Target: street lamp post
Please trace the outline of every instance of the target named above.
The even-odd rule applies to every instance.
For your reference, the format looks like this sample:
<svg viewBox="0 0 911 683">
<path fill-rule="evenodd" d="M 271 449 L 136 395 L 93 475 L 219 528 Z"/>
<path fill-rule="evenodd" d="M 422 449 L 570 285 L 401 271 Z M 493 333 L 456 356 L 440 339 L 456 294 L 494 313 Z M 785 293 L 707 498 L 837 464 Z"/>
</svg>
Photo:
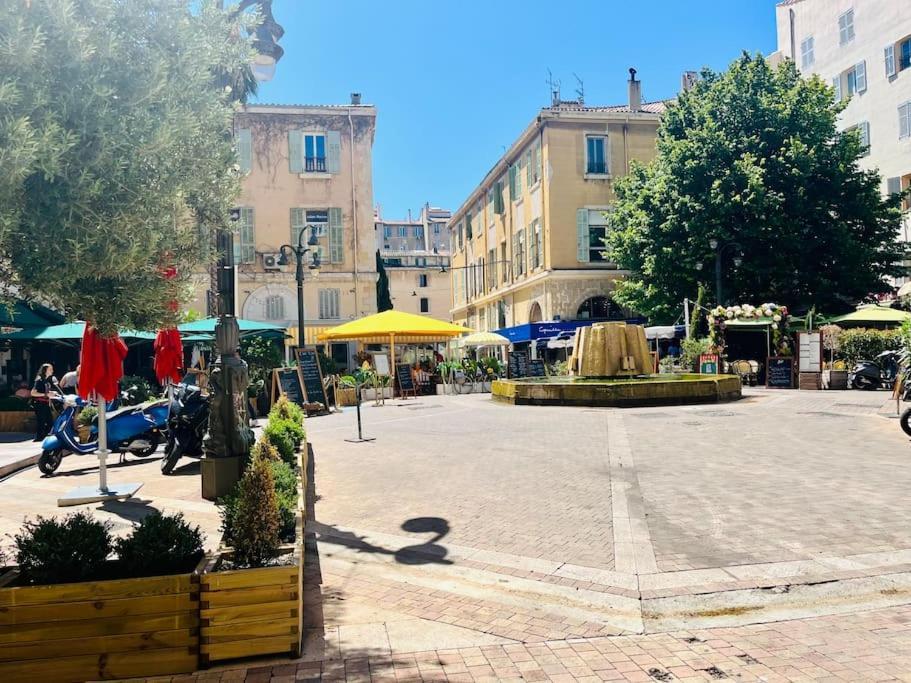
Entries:
<svg viewBox="0 0 911 683">
<path fill-rule="evenodd" d="M 307 251 L 312 253 L 309 269 L 313 272 L 315 278 L 318 274 L 320 265 L 319 254 L 310 248 L 319 244 L 314 231 L 317 226 L 307 225 L 300 231 L 296 246 L 286 244 L 281 246 L 278 264 L 284 266 L 290 264 L 289 255 L 294 254 L 296 261 L 296 271 L 295 276 L 297 287 L 298 329 L 298 346 L 302 348 L 305 346 L 305 312 L 303 291 L 304 275 L 304 258 Z M 305 233 L 310 230 L 310 236 L 305 247 L 303 241 Z"/>
<path fill-rule="evenodd" d="M 742 257 L 739 252 L 743 250 L 737 242 L 731 242 L 720 246 L 719 240 L 713 238 L 709 240 L 709 247 L 715 251 L 715 290 L 718 305 L 723 305 L 722 288 L 722 259 L 724 252 L 730 249 L 737 249 L 738 253 L 733 258 L 734 267 L 739 267 L 742 262 Z"/>
</svg>

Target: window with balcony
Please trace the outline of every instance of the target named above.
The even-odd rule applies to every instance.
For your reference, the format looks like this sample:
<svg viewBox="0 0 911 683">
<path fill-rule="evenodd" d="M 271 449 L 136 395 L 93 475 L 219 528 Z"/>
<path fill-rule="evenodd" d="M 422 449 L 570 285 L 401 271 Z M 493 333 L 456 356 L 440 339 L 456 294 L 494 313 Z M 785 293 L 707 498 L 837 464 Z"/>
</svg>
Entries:
<svg viewBox="0 0 911 683">
<path fill-rule="evenodd" d="M 306 134 L 303 136 L 304 142 L 304 172 L 326 172 L 327 168 L 326 163 L 326 136 L 317 134 Z"/>
<path fill-rule="evenodd" d="M 838 20 L 840 45 L 845 45 L 851 42 L 855 38 L 854 17 L 854 11 L 853 8 L 839 16 Z"/>
<path fill-rule="evenodd" d="M 801 63 L 802 69 L 808 69 L 813 65 L 815 61 L 814 44 L 815 42 L 813 37 L 808 37 L 801 42 Z"/>
<path fill-rule="evenodd" d="M 608 173 L 607 158 L 606 154 L 607 140 L 606 136 L 593 136 L 591 135 L 586 138 L 586 174 L 604 175 Z"/>
</svg>

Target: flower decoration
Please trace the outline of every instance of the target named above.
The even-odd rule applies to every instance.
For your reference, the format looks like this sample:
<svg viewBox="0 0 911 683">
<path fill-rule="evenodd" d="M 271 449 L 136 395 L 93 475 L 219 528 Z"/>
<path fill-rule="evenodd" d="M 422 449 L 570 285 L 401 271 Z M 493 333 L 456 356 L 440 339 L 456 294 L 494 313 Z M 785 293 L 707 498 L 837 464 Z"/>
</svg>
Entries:
<svg viewBox="0 0 911 683">
<path fill-rule="evenodd" d="M 755 321 L 764 318 L 769 319 L 769 325 L 772 335 L 772 346 L 776 353 L 787 355 L 791 353 L 790 344 L 790 338 L 787 334 L 788 312 L 787 307 L 771 303 L 763 303 L 759 305 L 743 304 L 728 306 L 717 306 L 708 311 L 707 318 L 710 330 L 710 336 L 714 344 L 719 347 L 724 347 L 724 332 L 729 322 L 733 323 L 739 320 Z"/>
</svg>

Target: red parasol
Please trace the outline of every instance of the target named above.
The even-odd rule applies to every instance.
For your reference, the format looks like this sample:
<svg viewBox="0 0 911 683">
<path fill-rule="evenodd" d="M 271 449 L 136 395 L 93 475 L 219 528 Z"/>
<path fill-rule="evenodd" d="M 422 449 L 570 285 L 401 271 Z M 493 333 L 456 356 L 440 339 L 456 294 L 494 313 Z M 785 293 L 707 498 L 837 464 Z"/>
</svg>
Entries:
<svg viewBox="0 0 911 683">
<path fill-rule="evenodd" d="M 167 378 L 178 384 L 182 377 L 183 359 L 183 349 L 179 331 L 175 328 L 167 328 L 158 331 L 154 345 L 155 356 L 154 361 L 154 369 L 159 382 L 163 384 Z"/>
<path fill-rule="evenodd" d="M 119 381 L 123 374 L 123 361 L 127 354 L 127 346 L 116 333 L 112 336 L 105 338 L 90 324 L 86 323 L 82 344 L 80 363 L 81 363 L 78 391 L 83 398 L 90 398 L 95 391 L 106 400 L 112 400 L 119 395 Z"/>
</svg>

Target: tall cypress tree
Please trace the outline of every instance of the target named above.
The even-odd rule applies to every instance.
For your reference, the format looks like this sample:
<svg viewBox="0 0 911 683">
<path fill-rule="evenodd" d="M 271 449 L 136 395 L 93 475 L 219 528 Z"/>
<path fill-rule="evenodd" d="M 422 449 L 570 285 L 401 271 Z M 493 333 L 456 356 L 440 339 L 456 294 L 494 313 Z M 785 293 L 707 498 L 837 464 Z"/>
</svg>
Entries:
<svg viewBox="0 0 911 683">
<path fill-rule="evenodd" d="M 376 289 L 377 301 L 377 311 L 380 312 L 393 309 L 389 286 L 388 277 L 379 250 L 376 250 L 376 266 L 378 274 Z"/>
</svg>

